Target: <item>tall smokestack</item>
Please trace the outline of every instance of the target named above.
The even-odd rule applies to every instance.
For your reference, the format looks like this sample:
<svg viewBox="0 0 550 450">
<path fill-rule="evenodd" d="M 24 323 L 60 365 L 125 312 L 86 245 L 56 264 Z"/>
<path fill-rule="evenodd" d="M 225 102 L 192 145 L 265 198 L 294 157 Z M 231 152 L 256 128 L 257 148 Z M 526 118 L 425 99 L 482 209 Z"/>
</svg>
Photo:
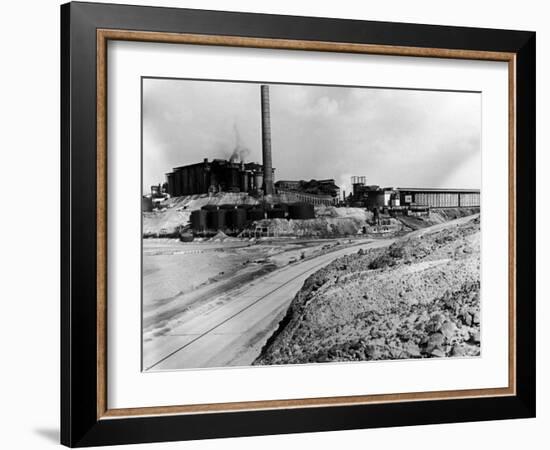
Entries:
<svg viewBox="0 0 550 450">
<path fill-rule="evenodd" d="M 271 139 L 270 116 L 270 110 L 269 87 L 268 85 L 261 85 L 261 99 L 262 121 L 262 150 L 264 179 L 263 188 L 265 194 L 273 194 L 274 189 L 273 184 L 272 156 L 271 151 Z"/>
</svg>

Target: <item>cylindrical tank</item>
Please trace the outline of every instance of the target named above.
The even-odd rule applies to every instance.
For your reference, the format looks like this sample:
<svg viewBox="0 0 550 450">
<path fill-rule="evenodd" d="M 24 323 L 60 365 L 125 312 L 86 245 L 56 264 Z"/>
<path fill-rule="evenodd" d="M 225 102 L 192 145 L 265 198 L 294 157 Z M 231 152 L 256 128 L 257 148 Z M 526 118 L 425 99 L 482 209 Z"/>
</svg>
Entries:
<svg viewBox="0 0 550 450">
<path fill-rule="evenodd" d="M 240 169 L 235 167 L 230 169 L 230 174 L 229 172 L 230 177 L 228 189 L 230 191 L 236 191 L 240 190 L 241 183 L 240 182 Z"/>
<path fill-rule="evenodd" d="M 248 190 L 252 192 L 253 191 L 255 190 L 255 179 L 254 174 L 253 172 L 249 172 L 248 175 Z"/>
<path fill-rule="evenodd" d="M 188 231 L 180 233 L 179 238 L 181 242 L 192 242 L 194 239 L 194 237 L 192 233 Z"/>
<path fill-rule="evenodd" d="M 211 210 L 207 212 L 207 227 L 212 230 L 222 230 L 226 228 L 226 223 L 225 218 L 227 210 L 221 209 L 217 209 L 215 210 Z"/>
<path fill-rule="evenodd" d="M 313 205 L 306 203 L 297 203 L 289 205 L 289 217 L 292 219 L 311 219 L 315 218 L 314 208 Z"/>
<path fill-rule="evenodd" d="M 198 231 L 203 231 L 206 229 L 207 223 L 207 211 L 205 210 L 196 210 L 191 212 L 191 225 L 193 230 Z"/>
<path fill-rule="evenodd" d="M 222 228 L 215 228 L 218 229 L 232 228 L 231 216 L 231 212 L 235 209 L 235 205 L 227 204 L 221 204 L 223 205 L 219 205 L 219 210 L 224 212 L 224 223 Z"/>
<path fill-rule="evenodd" d="M 234 229 L 241 229 L 245 227 L 247 215 L 245 209 L 237 208 L 239 209 L 233 209 L 229 211 L 226 217 L 227 221 L 229 222 L 229 226 Z"/>
<path fill-rule="evenodd" d="M 153 208 L 152 198 L 143 196 L 141 206 L 142 204 L 142 212 L 151 212 Z"/>
<path fill-rule="evenodd" d="M 280 208 L 273 208 L 269 210 L 267 210 L 267 217 L 270 218 L 285 218 L 286 214 L 285 210 Z"/>
<path fill-rule="evenodd" d="M 249 183 L 248 176 L 248 172 L 247 172 L 243 170 L 243 171 L 240 172 L 240 190 L 243 192 L 248 192 L 248 187 Z"/>
<path fill-rule="evenodd" d="M 282 203 L 274 205 L 275 208 L 281 209 L 286 213 L 288 213 L 289 207 L 289 205 L 284 203 Z"/>
<path fill-rule="evenodd" d="M 262 189 L 263 183 L 263 174 L 260 172 L 256 172 L 255 171 L 254 176 L 255 189 L 260 190 L 258 189 Z"/>
<path fill-rule="evenodd" d="M 249 209 L 246 214 L 247 216 L 247 220 L 250 221 L 261 220 L 265 218 L 265 214 L 263 209 L 257 208 L 252 208 L 254 209 Z"/>
</svg>

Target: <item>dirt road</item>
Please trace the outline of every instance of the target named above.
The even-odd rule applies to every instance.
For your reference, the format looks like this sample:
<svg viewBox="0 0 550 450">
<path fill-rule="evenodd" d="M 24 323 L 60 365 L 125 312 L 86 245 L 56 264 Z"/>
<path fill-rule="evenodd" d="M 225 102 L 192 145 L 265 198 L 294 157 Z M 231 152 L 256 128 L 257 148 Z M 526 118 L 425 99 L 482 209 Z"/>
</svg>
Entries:
<svg viewBox="0 0 550 450">
<path fill-rule="evenodd" d="M 177 322 L 170 327 L 170 331 L 144 343 L 144 351 L 143 370 L 148 371 L 155 371 L 228 366 L 243 366 L 251 364 L 284 315 L 289 304 L 307 277 L 336 258 L 356 252 L 360 249 L 384 247 L 389 245 L 395 240 L 386 239 L 360 243 L 340 249 L 286 266 L 235 290 L 227 295 L 225 300 L 218 300 L 216 306 L 207 311 Z"/>
</svg>

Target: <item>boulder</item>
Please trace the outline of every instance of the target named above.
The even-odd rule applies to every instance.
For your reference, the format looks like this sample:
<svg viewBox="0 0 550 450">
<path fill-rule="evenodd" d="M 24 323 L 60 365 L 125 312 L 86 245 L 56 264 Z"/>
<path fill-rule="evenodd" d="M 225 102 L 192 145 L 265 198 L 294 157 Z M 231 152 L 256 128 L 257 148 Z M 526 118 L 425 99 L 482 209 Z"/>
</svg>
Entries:
<svg viewBox="0 0 550 450">
<path fill-rule="evenodd" d="M 444 344 L 445 338 L 442 333 L 436 332 L 438 333 L 433 333 L 429 336 L 425 351 L 428 354 L 432 354 L 433 350 L 437 348 L 441 349 L 442 348 Z"/>
<path fill-rule="evenodd" d="M 470 341 L 476 344 L 479 344 L 480 342 L 480 331 L 478 330 L 473 330 L 470 334 Z"/>
<path fill-rule="evenodd" d="M 471 326 L 473 321 L 473 318 L 471 314 L 467 312 L 464 312 L 461 317 L 464 324 L 468 326 Z"/>
<path fill-rule="evenodd" d="M 451 337 L 455 334 L 456 328 L 455 324 L 454 323 L 450 321 L 445 321 L 447 322 L 444 322 L 440 329 L 440 331 L 447 339 L 451 339 Z"/>
<path fill-rule="evenodd" d="M 419 357 L 421 356 L 421 352 L 419 346 L 411 342 L 409 342 L 403 346 L 404 349 L 408 356 L 413 357 Z"/>
<path fill-rule="evenodd" d="M 430 356 L 437 357 L 445 357 L 446 355 L 444 351 L 438 348 L 434 348 L 430 353 Z"/>
<path fill-rule="evenodd" d="M 461 345 L 454 345 L 451 351 L 451 356 L 456 357 L 461 357 L 466 355 L 466 349 Z"/>
<path fill-rule="evenodd" d="M 437 313 L 431 316 L 430 319 L 426 325 L 426 331 L 433 333 L 439 331 L 444 321 L 444 319 L 442 315 Z"/>
<path fill-rule="evenodd" d="M 379 359 L 379 358 L 381 354 L 379 349 L 378 346 L 374 345 L 367 345 L 364 350 L 364 354 L 366 359 L 369 360 L 374 360 Z"/>
</svg>

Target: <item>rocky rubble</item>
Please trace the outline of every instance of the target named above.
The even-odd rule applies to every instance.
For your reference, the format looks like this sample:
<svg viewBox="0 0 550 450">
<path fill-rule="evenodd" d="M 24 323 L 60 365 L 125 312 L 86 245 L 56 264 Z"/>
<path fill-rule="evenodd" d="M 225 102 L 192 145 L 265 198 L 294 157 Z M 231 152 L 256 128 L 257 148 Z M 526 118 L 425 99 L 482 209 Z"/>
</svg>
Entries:
<svg viewBox="0 0 550 450">
<path fill-rule="evenodd" d="M 365 251 L 338 259 L 309 277 L 294 299 L 278 329 L 265 346 L 254 364 L 276 364 L 442 357 L 467 357 L 480 355 L 480 232 L 479 215 L 460 225 L 451 224 L 432 232 L 428 229 L 410 234 L 385 249 Z"/>
</svg>

